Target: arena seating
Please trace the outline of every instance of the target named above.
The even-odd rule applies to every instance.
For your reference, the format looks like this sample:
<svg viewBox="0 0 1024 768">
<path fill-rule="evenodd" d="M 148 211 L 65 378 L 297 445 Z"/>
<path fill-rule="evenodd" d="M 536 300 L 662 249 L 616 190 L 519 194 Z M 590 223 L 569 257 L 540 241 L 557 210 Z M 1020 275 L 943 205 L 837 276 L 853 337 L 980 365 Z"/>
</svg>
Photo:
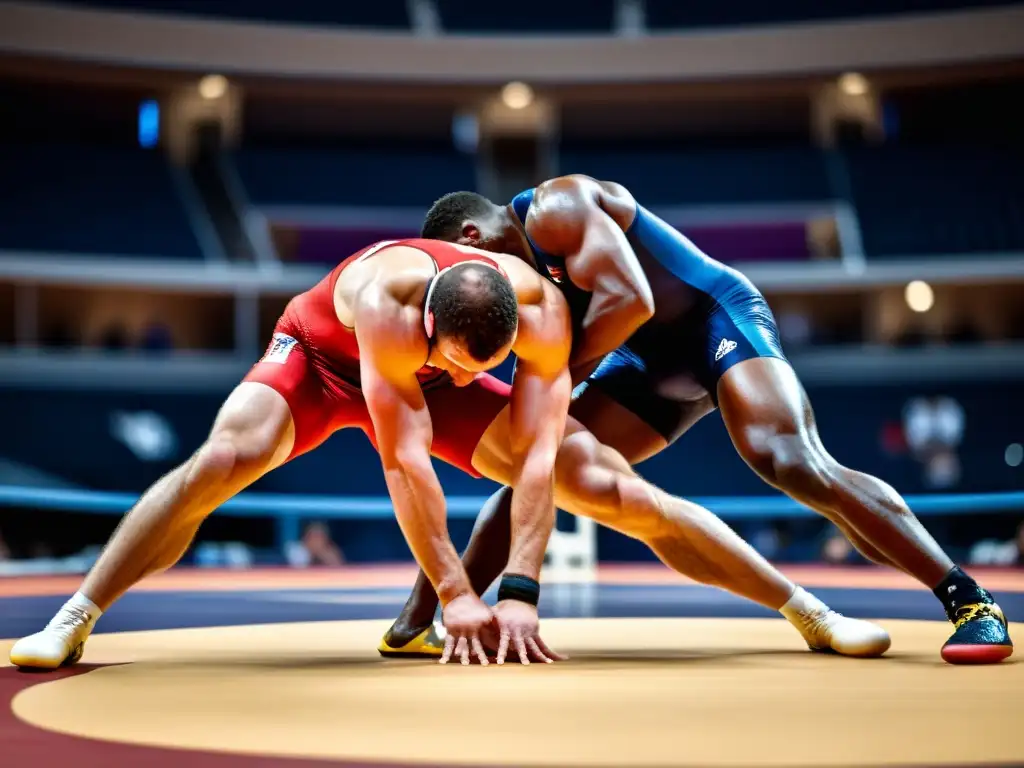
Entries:
<svg viewBox="0 0 1024 768">
<path fill-rule="evenodd" d="M 865 250 L 869 256 L 900 256 L 905 255 L 936 256 L 1024 251 L 1024 196 L 1019 182 L 1024 174 L 1024 153 L 974 147 L 892 147 L 853 150 L 846 153 L 855 205 L 859 213 Z"/>
<path fill-rule="evenodd" d="M 810 148 L 750 149 L 690 151 L 668 147 L 609 144 L 564 147 L 559 162 L 562 173 L 583 173 L 604 179 L 613 179 L 623 184 L 648 205 L 685 205 L 812 202 L 831 199 L 823 154 Z"/>
<path fill-rule="evenodd" d="M 276 0 L 63 0 L 63 4 L 108 9 L 230 18 L 313 25 L 338 25 L 357 28 L 406 29 L 410 27 L 406 0 L 376 0 L 372 2 L 321 2 L 317 0 L 291 0 L 287 3 Z"/>
<path fill-rule="evenodd" d="M 475 188 L 474 159 L 458 153 L 450 146 L 400 146 L 351 147 L 341 150 L 299 149 L 246 149 L 235 155 L 237 169 L 251 201 L 256 205 L 340 206 L 346 205 L 383 206 L 389 205 L 423 207 L 450 190 Z"/>
<path fill-rule="evenodd" d="M 3 402 L 18 403 L 6 413 L 5 430 L 20 439 L 2 443 L 0 458 L 62 477 L 86 488 L 138 492 L 191 454 L 206 436 L 224 392 L 164 393 L 73 389 L 55 382 L 45 389 L 5 386 L 0 389 Z M 965 426 L 959 450 L 963 475 L 954 492 L 1020 491 L 1020 471 L 1003 462 L 1004 451 L 1024 433 L 1024 412 L 1019 408 L 1020 380 L 985 383 L 936 382 L 918 385 L 808 385 L 824 443 L 838 460 L 881 477 L 907 493 L 929 492 L 920 463 L 887 442 L 888 431 L 902 423 L 903 411 L 912 398 L 931 395 L 955 397 L 963 409 Z M 772 493 L 736 454 L 717 414 L 701 421 L 677 446 L 641 465 L 642 474 L 671 492 L 687 496 L 761 496 Z M 384 496 L 386 489 L 380 464 L 367 439 L 358 430 L 346 430 L 332 437 L 322 448 L 283 467 L 260 482 L 256 490 L 285 493 Z M 447 493 L 455 495 L 486 495 L 492 486 L 437 463 Z M 166 442 L 147 414 L 155 414 L 170 426 L 174 439 Z M 137 418 L 135 450 L 130 449 L 125 426 Z"/>
<path fill-rule="evenodd" d="M 825 3 L 814 0 L 783 0 L 771 3 L 764 3 L 757 0 L 734 0 L 712 3 L 680 2 L 676 0 L 646 0 L 647 24 L 653 29 L 690 28 L 704 28 L 725 26 L 771 24 L 804 21 L 825 21 L 851 18 L 946 11 L 1013 4 L 1011 0 L 831 0 Z"/>
<path fill-rule="evenodd" d="M 1012 0 L 836 0 L 826 3 L 809 0 L 789 0 L 768 4 L 750 0 L 711 3 L 683 2 L 676 0 L 645 0 L 647 21 L 652 29 L 703 28 L 779 23 L 813 20 L 823 21 L 872 16 L 930 12 L 1012 4 Z M 293 23 L 388 29 L 410 28 L 406 0 L 387 0 L 370 3 L 332 3 L 315 0 L 294 0 L 284 3 L 273 0 L 59 0 L 65 4 L 100 8 Z M 574 32 L 606 33 L 613 28 L 614 0 L 563 0 L 553 3 L 542 0 L 522 0 L 513 6 L 466 0 L 436 0 L 444 29 L 457 33 L 473 32 L 518 34 L 527 33 L 544 34 Z"/>
<path fill-rule="evenodd" d="M 518 0 L 513 4 L 479 2 L 479 0 L 436 0 L 443 27 L 446 31 L 455 33 L 476 32 L 516 34 L 535 33 L 545 34 L 584 33 L 609 33 L 613 29 L 615 0 L 560 0 L 554 3 L 547 0 Z"/>
<path fill-rule="evenodd" d="M 8 144 L 0 146 L 0 183 L 7 192 L 0 202 L 0 249 L 142 257 L 199 258 L 203 256 L 163 155 L 132 148 Z"/>
<path fill-rule="evenodd" d="M 748 150 L 682 151 L 671 149 L 592 145 L 563 147 L 559 163 L 561 173 L 582 173 L 623 183 L 648 205 L 690 205 L 813 202 L 831 199 L 823 156 L 810 148 Z M 473 159 L 446 147 L 381 147 L 337 150 L 299 149 L 248 149 L 236 154 L 236 164 L 251 201 L 257 205 L 389 205 L 422 207 L 448 191 L 476 188 Z"/>
</svg>

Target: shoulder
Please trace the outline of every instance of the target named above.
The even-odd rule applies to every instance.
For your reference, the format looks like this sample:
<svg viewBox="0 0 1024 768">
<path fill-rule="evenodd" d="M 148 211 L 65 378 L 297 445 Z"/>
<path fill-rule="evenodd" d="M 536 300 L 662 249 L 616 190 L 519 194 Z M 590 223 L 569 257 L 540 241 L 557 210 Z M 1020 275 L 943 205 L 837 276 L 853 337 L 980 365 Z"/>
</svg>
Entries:
<svg viewBox="0 0 1024 768">
<path fill-rule="evenodd" d="M 632 196 L 626 187 L 616 182 L 599 180 L 583 174 L 571 174 L 546 181 L 539 185 L 534 193 L 533 206 L 541 209 L 550 206 L 571 204 L 575 206 L 590 207 L 600 207 L 608 200 L 633 200 Z"/>
<path fill-rule="evenodd" d="M 360 299 L 355 314 L 355 330 L 361 359 L 371 362 L 376 369 L 386 374 L 404 375 L 415 372 L 424 365 L 429 355 L 429 347 L 423 325 L 422 315 L 418 308 L 405 304 L 383 291 L 372 291 Z"/>
<path fill-rule="evenodd" d="M 414 242 L 409 243 L 401 242 L 387 246 L 374 255 L 371 265 L 375 268 L 367 278 L 359 296 L 365 301 L 383 306 L 387 304 L 389 299 L 402 305 L 416 303 L 426 282 L 432 278 L 436 271 L 436 263 L 431 253 Z"/>
<path fill-rule="evenodd" d="M 569 307 L 562 293 L 552 284 L 538 275 L 539 281 L 529 303 L 520 298 L 518 331 L 513 351 L 520 358 L 533 362 L 545 362 L 557 367 L 566 365 L 572 344 L 572 321 Z"/>
<path fill-rule="evenodd" d="M 539 304 L 544 298 L 547 282 L 536 269 L 521 258 L 503 253 L 488 253 L 487 256 L 500 267 L 510 282 L 516 294 L 517 300 L 521 306 Z"/>
<path fill-rule="evenodd" d="M 429 350 L 423 326 L 422 307 L 423 292 L 434 271 L 433 265 L 426 255 L 414 248 L 403 246 L 392 246 L 374 257 L 380 259 L 374 275 L 355 293 L 353 310 L 355 330 L 360 348 L 360 355 L 375 359 L 377 366 L 406 370 L 417 370 L 426 360 Z"/>
<path fill-rule="evenodd" d="M 581 242 L 592 207 L 597 204 L 588 178 L 577 176 L 567 176 L 550 180 L 541 184 L 537 188 L 525 222 L 526 234 L 543 250 L 556 254 L 567 253 L 576 250 Z"/>
<path fill-rule="evenodd" d="M 605 211 L 632 208 L 635 204 L 631 195 L 625 187 L 614 182 L 600 181 L 588 176 L 576 174 L 552 179 L 538 186 L 526 223 L 527 232 L 539 247 L 554 253 L 571 253 L 579 247 L 589 225 Z"/>
<path fill-rule="evenodd" d="M 600 183 L 588 176 L 576 174 L 553 178 L 544 182 L 536 187 L 531 208 L 531 214 L 543 213 L 549 210 L 561 209 L 563 213 L 576 208 L 584 208 L 597 202 L 597 195 L 600 190 Z"/>
</svg>

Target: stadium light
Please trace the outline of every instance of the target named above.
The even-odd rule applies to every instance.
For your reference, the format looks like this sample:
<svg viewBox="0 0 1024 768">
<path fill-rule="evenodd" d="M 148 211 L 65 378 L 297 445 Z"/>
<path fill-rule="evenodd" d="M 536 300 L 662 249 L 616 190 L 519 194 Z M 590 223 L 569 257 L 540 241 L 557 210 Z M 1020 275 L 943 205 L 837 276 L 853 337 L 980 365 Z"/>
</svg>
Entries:
<svg viewBox="0 0 1024 768">
<path fill-rule="evenodd" d="M 929 311 L 934 305 L 934 294 L 933 290 L 929 284 L 923 281 L 917 280 L 911 282 L 906 286 L 905 293 L 905 300 L 909 308 L 913 311 L 919 313 L 924 313 Z"/>
<path fill-rule="evenodd" d="M 520 82 L 513 82 L 506 85 L 502 91 L 502 99 L 505 105 L 511 109 L 517 110 L 526 108 L 532 103 L 534 96 L 532 89 L 527 84 Z"/>
<path fill-rule="evenodd" d="M 1019 443 L 1014 443 L 1007 446 L 1004 456 L 1005 462 L 1009 467 L 1019 467 L 1024 461 L 1024 447 Z"/>
<path fill-rule="evenodd" d="M 215 100 L 221 98 L 226 93 L 228 86 L 228 82 L 226 78 L 220 75 L 209 75 L 202 78 L 199 83 L 198 88 L 201 97 L 208 100 Z"/>
<path fill-rule="evenodd" d="M 869 85 L 865 77 L 858 73 L 846 73 L 839 78 L 839 86 L 843 93 L 852 96 L 860 96 L 865 95 L 868 91 Z"/>
</svg>

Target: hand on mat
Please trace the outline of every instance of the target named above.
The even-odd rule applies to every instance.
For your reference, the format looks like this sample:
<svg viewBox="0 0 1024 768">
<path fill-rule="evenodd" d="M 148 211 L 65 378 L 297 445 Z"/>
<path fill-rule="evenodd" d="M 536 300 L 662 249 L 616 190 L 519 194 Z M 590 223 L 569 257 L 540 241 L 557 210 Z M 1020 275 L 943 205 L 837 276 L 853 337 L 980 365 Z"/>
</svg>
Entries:
<svg viewBox="0 0 1024 768">
<path fill-rule="evenodd" d="M 481 640 L 481 634 L 492 627 L 494 620 L 494 612 L 476 594 L 467 594 L 456 598 L 445 606 L 442 613 L 442 618 L 447 634 L 442 655 L 439 662 L 444 665 L 454 656 L 458 657 L 463 665 L 471 664 L 471 658 L 474 654 L 481 665 L 488 665 L 487 655 Z"/>
<path fill-rule="evenodd" d="M 539 619 L 536 607 L 528 603 L 510 599 L 499 602 L 494 609 L 494 614 L 498 624 L 500 638 L 497 656 L 497 664 L 503 664 L 510 650 L 518 654 L 520 663 L 527 665 L 532 661 L 548 663 L 568 658 L 549 649 L 541 638 L 539 632 Z"/>
</svg>

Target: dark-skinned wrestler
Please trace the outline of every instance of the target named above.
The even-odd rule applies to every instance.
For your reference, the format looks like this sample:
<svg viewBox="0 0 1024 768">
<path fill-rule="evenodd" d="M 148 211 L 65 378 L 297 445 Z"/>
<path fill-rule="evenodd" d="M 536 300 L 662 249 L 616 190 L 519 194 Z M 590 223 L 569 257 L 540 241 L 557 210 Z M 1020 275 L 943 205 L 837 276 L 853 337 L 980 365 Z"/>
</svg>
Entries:
<svg viewBox="0 0 1024 768">
<path fill-rule="evenodd" d="M 765 481 L 834 522 L 867 559 L 905 571 L 935 594 L 955 628 L 941 654 L 950 663 L 992 663 L 1012 655 L 1012 646 L 1005 617 L 993 597 L 946 555 L 893 488 L 876 478 L 839 464 L 823 446 L 808 397 L 782 350 L 774 317 L 759 290 L 744 275 L 704 254 L 684 236 L 642 206 L 623 186 L 577 175 L 553 179 L 518 195 L 505 207 L 474 193 L 456 192 L 438 200 L 426 216 L 422 235 L 520 256 L 556 284 L 568 300 L 574 321 L 573 380 L 582 381 L 570 413 L 604 444 L 616 449 L 634 464 L 668 447 L 702 417 L 718 409 L 739 454 Z M 509 489 L 503 488 L 485 506 L 464 559 L 474 584 L 484 590 L 503 568 L 509 532 Z M 427 581 L 422 579 L 384 642 L 397 647 L 430 625 L 437 601 Z"/>
</svg>

